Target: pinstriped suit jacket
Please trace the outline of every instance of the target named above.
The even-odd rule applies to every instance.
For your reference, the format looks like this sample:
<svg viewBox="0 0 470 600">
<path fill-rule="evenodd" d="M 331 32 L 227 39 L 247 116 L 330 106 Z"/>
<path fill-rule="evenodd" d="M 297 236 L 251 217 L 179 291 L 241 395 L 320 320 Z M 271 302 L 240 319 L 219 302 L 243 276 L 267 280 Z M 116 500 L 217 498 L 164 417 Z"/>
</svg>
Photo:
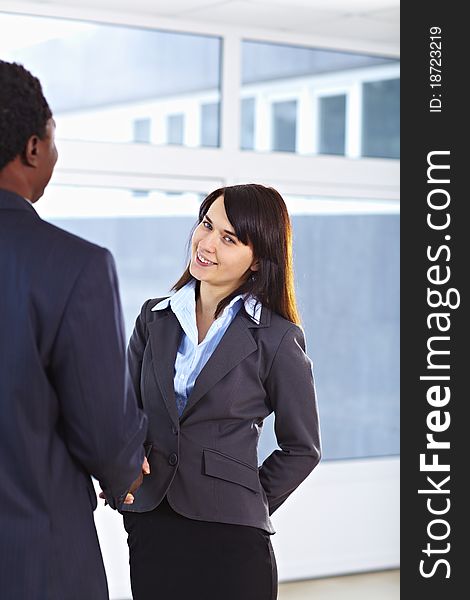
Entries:
<svg viewBox="0 0 470 600">
<path fill-rule="evenodd" d="M 2 494 L 0 517 L 0 599 L 8 600 L 104 600 L 108 598 L 106 579 L 93 519 L 96 497 L 89 474 L 99 479 L 111 505 L 119 505 L 123 495 L 142 468 L 145 419 L 132 398 L 125 406 L 125 357 L 119 298 L 113 260 L 109 252 L 44 222 L 28 202 L 15 194 L 0 189 L 0 478 Z"/>
</svg>

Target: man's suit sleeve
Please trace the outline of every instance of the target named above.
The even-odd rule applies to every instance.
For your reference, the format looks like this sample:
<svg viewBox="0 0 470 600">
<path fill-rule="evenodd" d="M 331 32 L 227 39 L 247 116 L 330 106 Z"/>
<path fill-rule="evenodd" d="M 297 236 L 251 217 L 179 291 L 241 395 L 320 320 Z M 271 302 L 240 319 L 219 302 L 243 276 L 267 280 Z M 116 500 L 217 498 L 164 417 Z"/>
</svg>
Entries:
<svg viewBox="0 0 470 600">
<path fill-rule="evenodd" d="M 269 505 L 269 513 L 272 514 L 301 483 L 319 462 L 321 454 L 320 435 L 317 404 L 311 362 L 305 353 L 305 340 L 301 329 L 294 324 L 285 334 L 278 348 L 265 384 L 270 404 L 275 414 L 275 433 L 280 450 L 276 450 L 264 461 L 259 471 L 260 481 L 266 493 Z"/>
<path fill-rule="evenodd" d="M 70 452 L 89 474 L 97 478 L 112 508 L 119 508 L 126 493 L 132 483 L 140 475 L 143 459 L 143 443 L 146 432 L 146 417 L 138 408 L 134 396 L 125 393 L 127 374 L 125 366 L 125 352 L 123 326 L 117 279 L 113 258 L 106 249 L 96 248 L 78 276 L 67 302 L 52 353 L 49 375 L 58 397 L 64 438 Z"/>
</svg>

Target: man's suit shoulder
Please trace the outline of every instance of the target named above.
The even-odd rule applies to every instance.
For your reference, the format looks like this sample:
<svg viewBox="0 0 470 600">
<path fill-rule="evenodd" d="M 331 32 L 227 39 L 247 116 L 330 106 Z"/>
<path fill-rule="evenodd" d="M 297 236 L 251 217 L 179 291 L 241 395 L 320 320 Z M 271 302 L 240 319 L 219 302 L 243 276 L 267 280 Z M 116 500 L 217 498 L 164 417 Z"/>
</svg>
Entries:
<svg viewBox="0 0 470 600">
<path fill-rule="evenodd" d="M 90 258 L 95 255 L 106 254 L 110 253 L 107 249 L 69 232 L 57 226 L 42 220 L 37 228 L 37 233 L 57 249 L 61 248 L 66 255 L 70 253 L 81 256 L 85 259 Z"/>
</svg>

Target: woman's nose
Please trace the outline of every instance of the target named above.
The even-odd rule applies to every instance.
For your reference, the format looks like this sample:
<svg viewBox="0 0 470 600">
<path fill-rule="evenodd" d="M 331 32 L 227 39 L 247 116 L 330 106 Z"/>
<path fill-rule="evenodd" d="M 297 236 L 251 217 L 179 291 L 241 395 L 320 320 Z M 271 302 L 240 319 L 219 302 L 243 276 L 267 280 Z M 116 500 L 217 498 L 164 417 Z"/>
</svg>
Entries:
<svg viewBox="0 0 470 600">
<path fill-rule="evenodd" d="M 200 244 L 201 249 L 207 252 L 211 253 L 215 252 L 216 245 L 217 241 L 217 236 L 216 232 L 212 231 L 212 232 L 207 233 L 201 241 Z"/>
</svg>

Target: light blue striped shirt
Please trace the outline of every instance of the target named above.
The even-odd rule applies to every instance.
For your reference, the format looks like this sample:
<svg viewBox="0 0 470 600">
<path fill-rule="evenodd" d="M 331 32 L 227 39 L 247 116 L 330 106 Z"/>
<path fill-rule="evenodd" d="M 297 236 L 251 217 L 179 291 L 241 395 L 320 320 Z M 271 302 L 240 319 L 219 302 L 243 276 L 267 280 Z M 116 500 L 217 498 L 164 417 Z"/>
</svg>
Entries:
<svg viewBox="0 0 470 600">
<path fill-rule="evenodd" d="M 198 344 L 198 333 L 196 319 L 195 280 L 192 280 L 172 296 L 158 303 L 152 310 L 161 310 L 169 306 L 177 318 L 183 330 L 182 338 L 178 348 L 175 364 L 174 379 L 174 387 L 178 411 L 181 416 L 190 394 L 200 373 L 219 343 L 230 324 L 237 314 L 244 302 L 245 309 L 248 314 L 255 322 L 259 323 L 261 312 L 261 303 L 252 296 L 245 297 L 241 295 L 234 297 L 218 318 L 211 325 L 203 341 Z"/>
</svg>

